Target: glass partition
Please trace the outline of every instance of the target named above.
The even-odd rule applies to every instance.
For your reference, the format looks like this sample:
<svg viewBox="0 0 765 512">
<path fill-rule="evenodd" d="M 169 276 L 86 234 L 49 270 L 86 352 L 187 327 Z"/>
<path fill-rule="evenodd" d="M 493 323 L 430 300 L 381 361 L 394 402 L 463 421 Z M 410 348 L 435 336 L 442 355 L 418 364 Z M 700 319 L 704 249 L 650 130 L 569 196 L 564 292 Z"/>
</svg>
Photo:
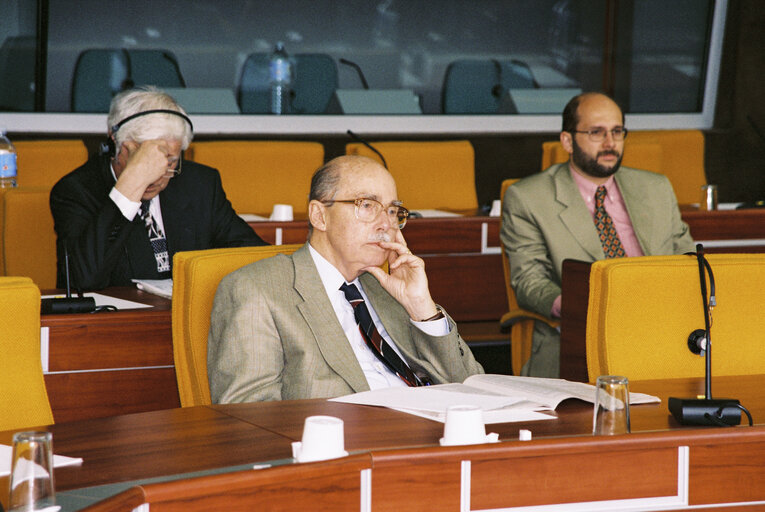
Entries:
<svg viewBox="0 0 765 512">
<path fill-rule="evenodd" d="M 112 95 L 124 87 L 152 83 L 171 89 L 193 114 L 269 116 L 268 58 L 276 42 L 283 42 L 295 70 L 286 112 L 293 115 L 334 117 L 339 114 L 391 117 L 399 114 L 453 118 L 436 124 L 454 126 L 468 116 L 507 118 L 487 128 L 489 132 L 514 123 L 513 116 L 559 115 L 564 103 L 578 91 L 599 90 L 611 93 L 629 114 L 705 115 L 708 123 L 713 109 L 722 29 L 721 13 L 727 5 L 724 0 L 471 0 L 281 0 L 204 0 L 133 2 L 129 8 L 115 0 L 39 0 L 37 8 L 26 0 L 5 0 L 9 10 L 0 31 L 0 110 L 8 112 L 103 113 Z M 35 41 L 47 41 L 37 58 L 46 65 L 45 80 L 34 80 Z M 35 106 L 34 87 L 45 92 Z M 466 119 L 468 128 L 482 122 Z M 37 12 L 46 19 L 38 24 Z M 44 35 L 36 26 L 48 27 Z"/>
</svg>

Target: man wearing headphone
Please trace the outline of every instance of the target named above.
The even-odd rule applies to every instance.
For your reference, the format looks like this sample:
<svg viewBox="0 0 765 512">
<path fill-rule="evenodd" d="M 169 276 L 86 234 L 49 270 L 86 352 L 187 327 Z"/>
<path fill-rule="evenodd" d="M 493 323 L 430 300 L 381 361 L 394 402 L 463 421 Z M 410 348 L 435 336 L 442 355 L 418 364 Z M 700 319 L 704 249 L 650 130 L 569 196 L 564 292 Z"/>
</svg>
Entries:
<svg viewBox="0 0 765 512">
<path fill-rule="evenodd" d="M 171 277 L 172 258 L 175 252 L 223 247 L 265 245 L 264 241 L 238 216 L 225 196 L 218 171 L 203 165 L 183 160 L 183 152 L 191 142 L 193 131 L 191 120 L 172 97 L 154 88 L 144 88 L 122 92 L 113 98 L 108 116 L 108 143 L 82 166 L 62 178 L 52 189 L 50 203 L 57 235 L 58 287 L 66 284 L 65 259 L 69 260 L 70 284 L 79 289 L 93 290 L 132 284 L 131 279 L 162 279 Z"/>
</svg>

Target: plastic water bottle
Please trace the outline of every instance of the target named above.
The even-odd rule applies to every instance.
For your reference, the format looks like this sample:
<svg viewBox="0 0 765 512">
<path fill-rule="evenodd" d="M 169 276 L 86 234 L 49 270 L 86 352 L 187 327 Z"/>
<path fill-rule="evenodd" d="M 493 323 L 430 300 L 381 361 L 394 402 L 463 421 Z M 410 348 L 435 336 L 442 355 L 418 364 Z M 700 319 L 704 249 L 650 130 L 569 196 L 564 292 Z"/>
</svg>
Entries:
<svg viewBox="0 0 765 512">
<path fill-rule="evenodd" d="M 0 129 L 0 188 L 11 188 L 17 186 L 16 178 L 17 176 L 17 156 L 15 147 L 5 134 L 4 130 Z"/>
<path fill-rule="evenodd" d="M 270 57 L 269 64 L 269 73 L 271 92 L 271 113 L 279 115 L 288 112 L 288 101 L 292 84 L 293 74 L 293 66 L 285 49 L 283 43 L 279 42 L 275 46 L 274 50 Z"/>
</svg>

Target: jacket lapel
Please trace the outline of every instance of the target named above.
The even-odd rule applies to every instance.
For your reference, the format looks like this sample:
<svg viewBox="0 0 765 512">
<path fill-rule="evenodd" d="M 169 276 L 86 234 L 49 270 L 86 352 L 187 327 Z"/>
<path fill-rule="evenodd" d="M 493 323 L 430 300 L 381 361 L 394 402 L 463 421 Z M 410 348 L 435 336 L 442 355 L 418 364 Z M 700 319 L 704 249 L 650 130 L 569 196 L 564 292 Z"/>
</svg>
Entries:
<svg viewBox="0 0 765 512">
<path fill-rule="evenodd" d="M 166 189 L 160 193 L 160 205 L 168 248 L 168 252 L 171 256 L 181 248 L 188 247 L 194 247 L 194 237 L 193 222 L 194 217 L 192 209 L 192 195 L 185 193 L 181 181 L 183 179 L 180 175 L 171 179 Z"/>
<path fill-rule="evenodd" d="M 596 231 L 591 223 L 582 222 L 582 219 L 591 219 L 591 215 L 584 202 L 577 186 L 570 174 L 568 163 L 559 165 L 553 172 L 555 173 L 553 180 L 555 188 L 556 200 L 564 207 L 558 216 L 580 246 L 595 260 L 603 259 L 604 255 L 602 247 Z"/>
<path fill-rule="evenodd" d="M 368 384 L 356 357 L 335 314 L 310 254 L 307 243 L 292 255 L 295 273 L 294 288 L 301 296 L 304 302 L 297 306 L 312 334 L 326 362 L 340 377 L 344 379 L 355 392 L 369 390 Z"/>
</svg>

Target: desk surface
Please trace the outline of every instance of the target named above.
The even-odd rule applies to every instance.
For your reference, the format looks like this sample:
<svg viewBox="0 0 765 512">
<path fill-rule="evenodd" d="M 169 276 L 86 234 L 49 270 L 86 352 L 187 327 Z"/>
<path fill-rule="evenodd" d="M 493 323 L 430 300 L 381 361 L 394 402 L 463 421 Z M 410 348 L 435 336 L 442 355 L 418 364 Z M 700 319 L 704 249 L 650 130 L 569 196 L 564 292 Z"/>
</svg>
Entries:
<svg viewBox="0 0 765 512">
<path fill-rule="evenodd" d="M 443 433 L 442 424 L 389 409 L 338 403 L 318 399 L 291 401 L 220 405 L 157 411 L 51 425 L 46 428 L 53 433 L 55 454 L 84 458 L 83 465 L 58 468 L 55 474 L 57 489 L 65 490 L 286 458 L 292 457 L 290 443 L 301 438 L 304 419 L 309 415 L 326 414 L 344 419 L 346 449 L 352 452 L 436 446 Z M 669 414 L 666 405 L 668 396 L 693 397 L 703 391 L 703 379 L 679 379 L 675 380 L 633 382 L 631 390 L 657 395 L 663 403 L 633 406 L 631 410 L 632 433 L 664 431 L 676 429 L 695 430 L 700 428 L 680 427 Z M 556 420 L 487 425 L 487 431 L 498 432 L 501 441 L 517 441 L 520 428 L 532 430 L 535 440 L 573 436 L 591 438 L 592 404 L 570 399 L 559 406 Z M 713 383 L 716 396 L 736 397 L 750 410 L 756 424 L 765 424 L 765 400 L 760 392 L 765 384 L 765 376 L 717 377 Z M 10 444 L 13 432 L 0 432 L 0 443 Z"/>
</svg>

